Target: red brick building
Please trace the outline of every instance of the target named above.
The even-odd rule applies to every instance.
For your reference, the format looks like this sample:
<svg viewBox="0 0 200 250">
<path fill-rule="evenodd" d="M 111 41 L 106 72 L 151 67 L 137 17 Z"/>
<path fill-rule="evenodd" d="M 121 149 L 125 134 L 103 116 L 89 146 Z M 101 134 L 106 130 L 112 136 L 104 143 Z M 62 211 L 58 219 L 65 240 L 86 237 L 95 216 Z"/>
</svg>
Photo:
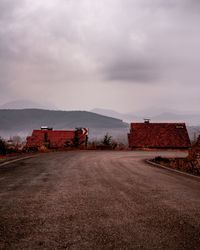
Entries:
<svg viewBox="0 0 200 250">
<path fill-rule="evenodd" d="M 43 146 L 54 149 L 61 149 L 74 145 L 75 141 L 77 145 L 75 146 L 85 145 L 87 144 L 88 134 L 88 129 L 82 128 L 74 130 L 67 130 L 69 131 L 61 130 L 53 130 L 52 128 L 42 127 L 41 130 L 33 130 L 32 135 L 28 137 L 27 136 L 26 148 L 29 149 L 38 149 Z"/>
<path fill-rule="evenodd" d="M 188 149 L 191 145 L 189 137 L 185 123 L 151 123 L 148 121 L 143 122 L 145 123 L 131 123 L 130 129 L 130 133 L 128 135 L 129 147 L 133 149 L 141 148 L 170 149 Z"/>
</svg>

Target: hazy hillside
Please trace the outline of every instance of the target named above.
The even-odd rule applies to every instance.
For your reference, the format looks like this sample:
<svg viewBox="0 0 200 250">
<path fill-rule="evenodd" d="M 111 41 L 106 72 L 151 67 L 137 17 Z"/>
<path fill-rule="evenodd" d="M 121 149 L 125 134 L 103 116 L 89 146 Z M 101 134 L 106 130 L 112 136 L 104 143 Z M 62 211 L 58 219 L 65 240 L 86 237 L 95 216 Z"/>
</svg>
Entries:
<svg viewBox="0 0 200 250">
<path fill-rule="evenodd" d="M 45 103 L 41 104 L 36 102 L 34 102 L 30 100 L 13 100 L 15 101 L 8 102 L 1 105 L 0 104 L 0 109 L 54 109 L 55 111 L 56 107 L 52 106 L 54 105 L 48 103 L 44 104 Z"/>
<path fill-rule="evenodd" d="M 92 112 L 103 115 L 116 118 L 120 119 L 126 122 L 137 121 L 141 120 L 142 119 L 138 117 L 140 116 L 136 116 L 135 114 L 131 113 L 120 113 L 116 111 L 108 109 L 104 109 L 97 108 L 93 109 L 90 111 Z"/>
<path fill-rule="evenodd" d="M 127 113 L 128 114 L 119 113 L 113 110 L 102 109 L 96 108 L 91 111 L 99 114 L 113 117 L 124 120 L 126 122 L 142 122 L 144 118 L 150 118 L 152 122 L 184 122 L 189 126 L 200 126 L 200 115 L 198 114 L 183 114 L 171 112 L 164 112 L 156 115 L 152 115 L 152 111 L 149 110 L 149 114 L 148 111 L 147 113 L 148 109 L 146 111 L 144 110 L 141 112 L 136 112 L 135 114 Z"/>
<path fill-rule="evenodd" d="M 76 127 L 85 127 L 90 128 L 90 137 L 97 137 L 101 136 L 108 131 L 110 134 L 113 130 L 114 135 L 119 136 L 127 131 L 128 125 L 121 120 L 100 115 L 91 112 L 81 111 L 55 111 L 36 109 L 25 109 L 23 110 L 0 110 L 0 136 L 6 137 L 18 134 L 18 135 L 25 136 L 30 133 L 33 129 L 37 129 L 43 126 L 49 126 L 55 129 L 72 129 Z"/>
<path fill-rule="evenodd" d="M 107 132 L 112 135 L 115 139 L 119 139 L 120 141 L 127 142 L 127 135 L 129 128 L 128 124 L 119 119 L 109 117 L 90 112 L 84 111 L 55 111 L 39 109 L 5 110 L 0 109 L 0 137 L 5 137 L 7 138 L 14 135 L 19 135 L 24 137 L 31 133 L 33 129 L 38 129 L 42 126 L 49 126 L 55 129 L 73 129 L 76 127 L 86 127 L 90 129 L 90 138 L 93 139 L 95 138 L 98 139 L 102 138 Z M 180 115 L 178 116 L 167 113 L 153 118 L 152 121 L 184 121 L 188 124 L 190 124 L 186 118 Z M 200 126 L 188 126 L 188 130 L 191 138 L 192 139 L 200 133 Z M 191 122 L 193 117 L 188 117 L 188 119 L 191 118 Z M 142 122 L 142 118 L 140 121 Z"/>
<path fill-rule="evenodd" d="M 200 115 L 196 114 L 183 114 L 167 113 L 163 113 L 157 116 L 152 117 L 152 121 L 156 121 L 179 122 L 184 122 L 188 125 L 194 126 L 199 125 L 200 125 Z"/>
</svg>

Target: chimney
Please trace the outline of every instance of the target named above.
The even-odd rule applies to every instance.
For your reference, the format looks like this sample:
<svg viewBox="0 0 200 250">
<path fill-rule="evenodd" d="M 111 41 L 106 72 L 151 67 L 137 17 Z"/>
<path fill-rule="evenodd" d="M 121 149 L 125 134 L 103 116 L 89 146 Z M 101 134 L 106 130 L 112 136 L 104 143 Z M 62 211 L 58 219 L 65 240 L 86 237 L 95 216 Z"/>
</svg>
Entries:
<svg viewBox="0 0 200 250">
<path fill-rule="evenodd" d="M 149 124 L 151 119 L 149 119 L 145 118 L 144 121 L 144 123 Z"/>
<path fill-rule="evenodd" d="M 41 126 L 41 130 L 52 130 L 54 129 L 47 126 Z"/>
</svg>

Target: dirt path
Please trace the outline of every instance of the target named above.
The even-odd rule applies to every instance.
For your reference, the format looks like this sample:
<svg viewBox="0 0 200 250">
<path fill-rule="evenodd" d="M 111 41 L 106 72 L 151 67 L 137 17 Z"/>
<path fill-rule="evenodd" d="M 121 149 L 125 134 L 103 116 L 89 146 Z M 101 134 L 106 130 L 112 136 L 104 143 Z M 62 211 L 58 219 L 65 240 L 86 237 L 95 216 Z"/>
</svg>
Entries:
<svg viewBox="0 0 200 250">
<path fill-rule="evenodd" d="M 155 153 L 147 152 L 68 152 L 66 153 L 53 153 L 45 154 L 8 165 L 0 169 L 0 249 L 107 249 L 199 249 L 200 243 L 200 183 L 192 178 L 186 177 L 147 165 L 143 159 L 150 158 L 154 155 L 166 155 L 173 154 L 178 155 L 178 153 L 160 152 Z"/>
</svg>

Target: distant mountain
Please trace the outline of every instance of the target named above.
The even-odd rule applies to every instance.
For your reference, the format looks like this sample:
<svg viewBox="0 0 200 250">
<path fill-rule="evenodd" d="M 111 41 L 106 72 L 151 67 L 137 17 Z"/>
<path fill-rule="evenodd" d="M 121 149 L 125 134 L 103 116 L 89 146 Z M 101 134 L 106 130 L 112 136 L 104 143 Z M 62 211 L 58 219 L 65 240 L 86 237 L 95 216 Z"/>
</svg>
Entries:
<svg viewBox="0 0 200 250">
<path fill-rule="evenodd" d="M 189 125 L 192 126 L 196 125 L 200 125 L 200 115 L 194 114 L 184 114 L 166 113 L 162 113 L 162 114 L 152 117 L 151 116 L 152 121 L 159 122 L 184 122 Z"/>
<path fill-rule="evenodd" d="M 177 110 L 171 108 L 163 107 L 165 108 L 158 106 L 151 106 L 151 105 L 143 109 L 137 110 L 135 111 L 135 115 L 141 117 L 141 116 L 144 117 L 152 117 L 157 116 L 164 113 L 180 114 L 184 114 L 183 113 Z"/>
<path fill-rule="evenodd" d="M 41 126 L 47 126 L 52 127 L 55 129 L 73 129 L 77 127 L 86 127 L 90 129 L 90 139 L 98 139 L 103 137 L 107 133 L 111 134 L 115 139 L 119 139 L 122 141 L 127 141 L 127 135 L 129 128 L 129 124 L 122 121 L 122 116 L 121 119 L 110 117 L 91 112 L 83 111 L 61 111 L 38 109 L 0 109 L 0 137 L 4 137 L 7 138 L 11 136 L 18 135 L 24 137 L 31 133 L 33 129 L 40 129 Z M 189 132 L 192 139 L 199 134 L 200 122 L 200 116 L 196 115 L 179 115 L 171 113 L 164 113 L 158 116 L 150 117 L 152 122 L 185 122 L 188 126 Z M 134 117 L 130 120 L 133 122 L 143 122 L 143 120 Z M 116 116 L 120 114 L 120 113 L 108 111 L 111 113 L 106 112 L 112 116 Z M 99 110 L 93 110 L 97 112 Z M 195 126 L 197 127 L 190 127 Z"/>
<path fill-rule="evenodd" d="M 16 100 L 14 101 L 9 102 L 2 104 L 4 105 L 0 105 L 0 109 L 54 109 L 56 108 L 52 106 L 54 105 L 48 104 L 43 105 L 39 103 L 38 103 L 28 100 Z"/>
<path fill-rule="evenodd" d="M 131 113 L 120 113 L 116 111 L 110 109 L 106 109 L 94 108 L 96 109 L 92 109 L 91 112 L 92 112 L 103 115 L 116 118 L 120 119 L 126 122 L 137 121 L 141 119 L 135 115 Z"/>
<path fill-rule="evenodd" d="M 145 118 L 150 118 L 152 123 L 153 122 L 185 122 L 186 124 L 191 126 L 200 125 L 200 115 L 196 114 L 184 114 L 169 112 L 165 112 L 157 114 L 158 115 L 152 115 L 154 112 L 146 112 L 149 110 L 144 110 L 140 112 L 130 113 L 125 114 L 114 111 L 115 110 L 100 109 L 96 108 L 98 109 L 94 109 L 91 111 L 99 114 L 106 115 L 117 118 L 130 123 L 131 122 L 143 122 L 144 117 Z M 156 110 L 155 110 L 155 114 L 156 114 L 159 109 L 158 109 Z"/>
<path fill-rule="evenodd" d="M 37 109 L 23 109 L 21 110 L 0 110 L 0 136 L 5 137 L 16 135 L 25 136 L 31 133 L 33 129 L 40 129 L 41 126 L 47 126 L 52 127 L 55 129 L 73 129 L 77 127 L 85 127 L 90 129 L 90 137 L 97 137 L 103 133 L 115 131 L 115 136 L 124 132 L 126 136 L 126 131 L 128 131 L 128 124 L 119 119 L 104 116 L 90 112 L 84 111 L 56 111 Z"/>
</svg>

